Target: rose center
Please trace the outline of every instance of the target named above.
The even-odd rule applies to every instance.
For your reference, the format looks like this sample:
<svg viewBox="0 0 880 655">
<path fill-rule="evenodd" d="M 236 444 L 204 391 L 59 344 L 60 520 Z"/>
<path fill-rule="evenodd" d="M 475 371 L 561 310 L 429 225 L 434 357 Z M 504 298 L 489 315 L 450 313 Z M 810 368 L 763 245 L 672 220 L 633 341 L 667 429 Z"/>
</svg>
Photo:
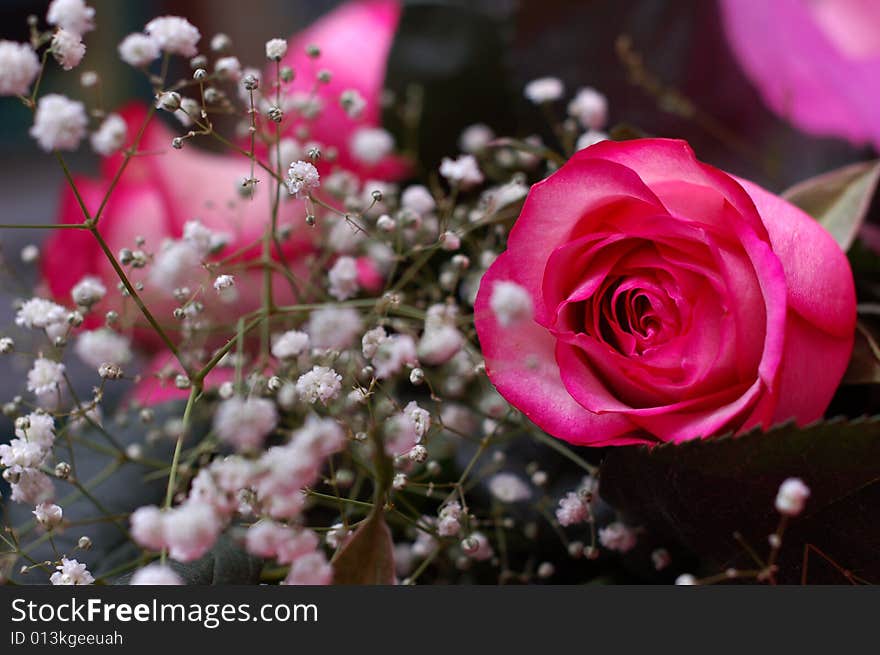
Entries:
<svg viewBox="0 0 880 655">
<path fill-rule="evenodd" d="M 597 326 L 599 336 L 612 347 L 625 355 L 637 355 L 665 341 L 664 336 L 669 322 L 675 322 L 675 312 L 670 310 L 671 303 L 668 297 L 654 289 L 645 289 L 632 281 L 619 280 L 594 300 L 593 316 L 598 317 Z"/>
</svg>

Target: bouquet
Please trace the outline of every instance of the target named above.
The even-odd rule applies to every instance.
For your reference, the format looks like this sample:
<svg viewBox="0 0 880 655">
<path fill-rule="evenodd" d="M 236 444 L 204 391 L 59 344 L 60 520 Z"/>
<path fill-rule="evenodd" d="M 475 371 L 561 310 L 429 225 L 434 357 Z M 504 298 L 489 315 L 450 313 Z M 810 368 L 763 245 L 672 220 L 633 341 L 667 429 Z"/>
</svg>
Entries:
<svg viewBox="0 0 880 655">
<path fill-rule="evenodd" d="M 118 43 L 118 62 L 151 90 L 117 107 L 104 105 L 101 76 L 85 68 L 100 15 L 82 0 L 51 0 L 44 14 L 30 18 L 19 41 L 0 41 L 0 94 L 28 116 L 33 144 L 63 176 L 57 217 L 3 217 L 3 231 L 39 229 L 40 243 L 21 249 L 20 260 L 39 269 L 37 286 L 18 295 L 0 343 L 7 376 L 21 378 L 15 397 L 2 399 L 9 432 L 0 447 L 4 491 L 0 578 L 15 584 L 466 584 L 628 582 L 866 583 L 878 580 L 880 426 L 869 417 L 878 380 L 876 235 L 868 217 L 880 166 L 864 156 L 778 193 L 710 163 L 676 134 L 649 135 L 618 114 L 606 94 L 583 81 L 573 91 L 554 75 L 530 79 L 518 99 L 546 122 L 537 133 L 485 123 L 478 112 L 507 106 L 501 41 L 488 17 L 474 10 L 385 0 L 352 0 L 289 39 L 266 34 L 265 60 L 244 64 L 225 34 L 207 37 L 185 17 L 160 15 Z M 771 106 L 804 129 L 877 145 L 877 122 L 863 106 L 870 94 L 856 76 L 877 62 L 876 33 L 835 41 L 850 13 L 730 1 L 718 5 L 732 48 Z M 631 80 L 660 111 L 707 122 L 693 102 L 652 72 L 630 37 L 620 36 L 616 51 Z M 787 78 L 786 38 L 811 50 L 816 75 L 835 75 L 820 104 L 795 73 Z M 782 39 L 754 37 L 773 12 L 790 11 Z M 46 72 L 79 81 L 80 95 L 54 90 Z M 85 175 L 70 153 L 90 148 L 98 165 Z"/>
</svg>

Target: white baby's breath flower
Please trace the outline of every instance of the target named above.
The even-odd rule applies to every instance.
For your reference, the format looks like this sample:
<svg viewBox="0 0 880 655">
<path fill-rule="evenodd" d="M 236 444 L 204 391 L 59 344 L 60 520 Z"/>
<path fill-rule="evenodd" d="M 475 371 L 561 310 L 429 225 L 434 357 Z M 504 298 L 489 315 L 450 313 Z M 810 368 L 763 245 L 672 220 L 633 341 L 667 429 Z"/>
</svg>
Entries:
<svg viewBox="0 0 880 655">
<path fill-rule="evenodd" d="M 25 302 L 19 309 L 16 315 L 15 320 L 16 325 L 23 327 L 42 329 L 65 321 L 67 313 L 66 308 L 51 301 L 43 298 L 34 297 Z"/>
<path fill-rule="evenodd" d="M 608 140 L 609 136 L 604 132 L 597 130 L 591 129 L 579 136 L 576 145 L 576 149 L 581 150 L 596 144 L 602 141 Z"/>
<path fill-rule="evenodd" d="M 16 473 L 17 481 L 11 484 L 11 497 L 12 502 L 35 505 L 53 500 L 54 494 L 54 488 L 51 478 L 36 468 L 26 468 L 14 467 L 10 469 Z"/>
<path fill-rule="evenodd" d="M 213 425 L 215 431 L 221 440 L 234 446 L 239 449 L 255 448 L 261 445 L 266 436 L 276 428 L 278 418 L 275 406 L 270 400 L 259 398 L 243 398 L 237 395 L 233 397 L 221 402 L 215 414 Z"/>
<path fill-rule="evenodd" d="M 810 489 L 800 478 L 788 478 L 780 485 L 777 496 L 775 500 L 775 506 L 778 512 L 787 516 L 796 516 L 802 512 L 806 502 L 810 495 Z"/>
<path fill-rule="evenodd" d="M 39 247 L 33 244 L 28 244 L 22 248 L 20 255 L 22 262 L 27 263 L 31 263 L 36 262 L 39 257 Z"/>
<path fill-rule="evenodd" d="M 588 499 L 583 495 L 573 492 L 569 492 L 559 502 L 559 506 L 556 512 L 556 517 L 560 525 L 567 526 L 591 521 L 592 517 Z"/>
<path fill-rule="evenodd" d="M 240 79 L 242 75 L 242 67 L 238 58 L 233 56 L 223 57 L 215 61 L 215 72 L 221 77 L 225 79 L 236 80 Z"/>
<path fill-rule="evenodd" d="M 363 127 L 357 130 L 352 137 L 350 144 L 352 154 L 354 158 L 367 164 L 375 164 L 392 152 L 395 144 L 393 136 L 386 130 L 382 128 Z"/>
<path fill-rule="evenodd" d="M 366 107 L 367 102 L 359 92 L 355 89 L 350 89 L 343 91 L 340 95 L 340 103 L 348 116 L 353 119 L 359 118 Z"/>
<path fill-rule="evenodd" d="M 266 42 L 265 47 L 266 58 L 273 61 L 279 61 L 286 55 L 288 46 L 286 41 L 283 39 L 275 38 Z"/>
<path fill-rule="evenodd" d="M 80 83 L 83 88 L 93 88 L 100 82 L 100 78 L 97 72 L 89 70 L 82 72 L 80 76 Z"/>
<path fill-rule="evenodd" d="M 490 301 L 490 306 L 499 324 L 506 328 L 533 317 L 533 302 L 527 290 L 517 283 L 510 281 L 498 281 L 493 286 Z"/>
<path fill-rule="evenodd" d="M 220 293 L 233 287 L 235 283 L 234 277 L 232 275 L 224 274 L 216 277 L 213 283 L 214 289 L 219 293 Z"/>
<path fill-rule="evenodd" d="M 167 53 L 190 57 L 194 56 L 197 52 L 196 46 L 201 36 L 199 30 L 184 18 L 173 16 L 166 16 L 152 19 L 145 27 L 145 32 L 155 40 L 161 50 Z"/>
<path fill-rule="evenodd" d="M 298 356 L 307 350 L 309 345 L 309 336 L 305 332 L 294 330 L 290 330 L 276 337 L 273 342 L 272 347 L 272 355 L 279 359 L 290 359 Z"/>
<path fill-rule="evenodd" d="M 161 50 L 157 40 L 143 33 L 132 33 L 125 37 L 118 47 L 118 52 L 122 60 L 131 66 L 140 68 L 148 65 L 159 57 Z"/>
<path fill-rule="evenodd" d="M 432 213 L 436 208 L 436 202 L 430 191 L 424 185 L 411 185 L 404 190 L 401 195 L 400 202 L 402 207 L 414 212 L 420 216 L 426 216 Z"/>
<path fill-rule="evenodd" d="M 55 427 L 54 418 L 49 414 L 38 412 L 33 412 L 27 415 L 26 427 L 19 427 L 17 421 L 15 431 L 16 436 L 47 450 L 52 447 L 55 437 Z"/>
<path fill-rule="evenodd" d="M 608 106 L 607 99 L 602 93 L 591 87 L 585 87 L 580 89 L 570 102 L 567 109 L 570 116 L 577 119 L 586 130 L 598 130 L 603 128 L 607 122 Z"/>
<path fill-rule="evenodd" d="M 441 163 L 439 171 L 441 176 L 445 178 L 451 183 L 460 185 L 462 188 L 466 188 L 477 185 L 483 182 L 484 178 L 476 160 L 472 155 L 463 155 L 456 159 L 444 158 Z"/>
<path fill-rule="evenodd" d="M 313 189 L 320 187 L 320 176 L 314 165 L 305 161 L 299 160 L 290 164 L 288 172 L 287 186 L 290 194 L 298 198 L 306 195 Z"/>
<path fill-rule="evenodd" d="M 90 585 L 94 582 L 94 578 L 87 569 L 86 564 L 80 563 L 75 559 L 62 558 L 60 565 L 56 566 L 57 571 L 50 576 L 50 581 L 52 585 Z"/>
<path fill-rule="evenodd" d="M 345 198 L 353 196 L 357 193 L 360 183 L 356 175 L 352 172 L 341 169 L 336 169 L 327 176 L 324 186 L 327 192 L 339 198 Z"/>
<path fill-rule="evenodd" d="M 389 338 L 383 326 L 379 326 L 366 331 L 361 339 L 362 347 L 362 352 L 365 358 L 372 359 L 375 355 L 380 345 Z"/>
<path fill-rule="evenodd" d="M 78 65 L 82 60 L 86 51 L 86 47 L 82 42 L 79 34 L 63 29 L 58 29 L 53 36 L 50 47 L 54 58 L 64 70 L 70 70 Z"/>
<path fill-rule="evenodd" d="M 88 122 L 84 105 L 80 102 L 71 100 L 61 94 L 48 94 L 41 97 L 38 103 L 33 126 L 30 130 L 30 135 L 35 138 L 42 149 L 47 152 L 54 150 L 75 150 L 85 135 Z"/>
<path fill-rule="evenodd" d="M 407 453 L 424 438 L 431 426 L 431 415 L 412 400 L 402 411 L 394 414 L 385 421 L 385 450 L 391 455 L 399 456 Z"/>
<path fill-rule="evenodd" d="M 204 256 L 217 252 L 228 243 L 231 238 L 229 234 L 214 231 L 207 227 L 197 220 L 192 221 L 187 221 L 184 226 L 183 236 L 183 240 L 192 246 L 200 256 Z"/>
<path fill-rule="evenodd" d="M 462 152 L 470 154 L 475 154 L 485 149 L 486 147 L 495 137 L 494 131 L 488 126 L 481 123 L 468 126 L 462 133 L 459 139 L 459 146 Z"/>
<path fill-rule="evenodd" d="M 83 35 L 94 28 L 95 9 L 85 4 L 84 0 L 52 0 L 47 10 L 46 19 L 48 23 L 79 35 Z"/>
<path fill-rule="evenodd" d="M 353 257 L 347 256 L 343 256 L 338 259 L 328 273 L 329 287 L 329 294 L 338 300 L 343 301 L 357 294 L 359 289 L 357 263 Z"/>
<path fill-rule="evenodd" d="M 319 400 L 324 404 L 338 397 L 341 387 L 342 376 L 332 369 L 324 366 L 314 366 L 311 370 L 300 376 L 296 383 L 296 389 L 299 396 L 308 403 L 313 404 Z"/>
<path fill-rule="evenodd" d="M 165 564 L 156 563 L 152 563 L 136 571 L 129 584 L 132 585 L 159 585 L 163 586 L 178 585 L 184 585 L 183 581 L 171 567 Z"/>
<path fill-rule="evenodd" d="M 0 465 L 9 468 L 14 467 L 18 467 L 26 469 L 30 468 L 37 469 L 46 461 L 48 453 L 47 450 L 36 443 L 22 438 L 17 438 L 12 440 L 7 444 L 0 444 Z"/>
<path fill-rule="evenodd" d="M 190 241 L 170 241 L 165 244 L 156 256 L 152 265 L 149 270 L 148 280 L 153 286 L 169 295 L 177 288 L 192 282 L 200 272 L 200 253 Z"/>
<path fill-rule="evenodd" d="M 227 50 L 232 47 L 232 40 L 226 33 L 217 33 L 211 38 L 210 45 L 211 50 L 219 53 Z"/>
<path fill-rule="evenodd" d="M 359 313 L 355 309 L 329 306 L 311 312 L 307 326 L 307 330 L 313 347 L 324 349 L 344 349 L 350 346 L 362 329 L 362 321 Z"/>
<path fill-rule="evenodd" d="M 493 496 L 502 502 L 507 503 L 514 503 L 528 500 L 531 496 L 531 491 L 529 487 L 521 478 L 514 474 L 506 472 L 495 474 L 488 482 L 489 489 Z"/>
<path fill-rule="evenodd" d="M 222 527 L 220 520 L 214 507 L 206 503 L 190 500 L 166 513 L 163 522 L 163 533 L 167 544 L 170 557 L 179 561 L 188 562 L 199 558 L 213 546 Z"/>
<path fill-rule="evenodd" d="M 102 328 L 95 330 L 83 332 L 78 336 L 74 349 L 76 353 L 82 361 L 92 367 L 97 368 L 106 363 L 119 366 L 128 363 L 132 357 L 129 338 L 107 328 Z"/>
<path fill-rule="evenodd" d="M 104 120 L 97 131 L 93 132 L 90 139 L 91 146 L 95 152 L 103 156 L 109 156 L 124 145 L 127 134 L 127 127 L 123 118 L 117 114 L 109 114 Z"/>
<path fill-rule="evenodd" d="M 545 77 L 533 80 L 526 85 L 524 91 L 525 97 L 531 102 L 535 104 L 541 104 L 555 101 L 560 99 L 564 93 L 564 85 L 560 79 L 553 77 Z"/>
<path fill-rule="evenodd" d="M 382 341 L 376 349 L 371 359 L 371 363 L 374 368 L 376 378 L 381 380 L 390 378 L 398 373 L 407 365 L 414 366 L 418 364 L 416 344 L 411 336 L 402 334 L 395 334 Z"/>
<path fill-rule="evenodd" d="M 36 54 L 29 45 L 6 40 L 1 40 L 0 45 L 0 96 L 29 95 L 30 87 L 40 71 L 40 63 Z"/>
<path fill-rule="evenodd" d="M 32 513 L 40 526 L 47 530 L 51 530 L 60 525 L 63 519 L 63 511 L 61 507 L 53 503 L 44 502 L 37 505 Z"/>
<path fill-rule="evenodd" d="M 600 543 L 606 548 L 610 550 L 622 553 L 626 553 L 635 546 L 637 539 L 637 533 L 631 528 L 620 522 L 614 522 L 599 530 L 598 535 Z"/>
</svg>

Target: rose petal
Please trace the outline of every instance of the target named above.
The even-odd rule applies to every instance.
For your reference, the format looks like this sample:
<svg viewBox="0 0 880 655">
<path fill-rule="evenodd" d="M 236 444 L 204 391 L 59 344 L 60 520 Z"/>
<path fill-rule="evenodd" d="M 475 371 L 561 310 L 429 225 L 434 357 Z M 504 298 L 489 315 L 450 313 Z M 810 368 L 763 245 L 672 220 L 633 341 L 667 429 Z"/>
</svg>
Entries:
<svg viewBox="0 0 880 655">
<path fill-rule="evenodd" d="M 475 323 L 480 336 L 487 372 L 492 382 L 502 395 L 540 427 L 551 434 L 576 444 L 602 445 L 610 443 L 642 443 L 651 441 L 649 436 L 631 435 L 632 423 L 623 416 L 606 415 L 602 416 L 588 411 L 578 404 L 564 388 L 554 356 L 554 339 L 547 330 L 536 323 L 528 321 L 506 328 L 497 323 L 489 304 L 493 285 L 496 281 L 510 280 L 523 285 L 522 268 L 508 253 L 503 253 L 482 278 L 475 305 Z"/>
<path fill-rule="evenodd" d="M 774 252 L 782 263 L 788 288 L 788 295 L 790 306 L 810 323 L 835 336 L 845 337 L 853 335 L 855 323 L 855 293 L 852 272 L 845 255 L 827 231 L 808 215 L 783 199 L 768 192 L 751 182 L 740 180 L 740 184 L 752 197 L 766 223 Z"/>
<path fill-rule="evenodd" d="M 774 0 L 770 2 L 744 2 L 740 0 L 721 0 L 721 11 L 727 38 L 743 69 L 762 94 L 764 100 L 774 111 L 808 132 L 823 135 L 839 135 L 857 144 L 869 141 L 880 144 L 880 122 L 877 118 L 876 106 L 880 93 L 880 78 L 877 74 L 880 52 L 866 57 L 855 57 L 835 44 L 834 27 L 829 30 L 828 17 L 816 16 L 811 8 L 819 3 L 796 0 Z M 866 43 L 849 30 L 847 42 L 865 51 Z M 860 23 L 876 35 L 879 31 L 869 12 Z M 838 2 L 823 2 L 826 12 L 836 13 L 841 10 Z"/>
</svg>

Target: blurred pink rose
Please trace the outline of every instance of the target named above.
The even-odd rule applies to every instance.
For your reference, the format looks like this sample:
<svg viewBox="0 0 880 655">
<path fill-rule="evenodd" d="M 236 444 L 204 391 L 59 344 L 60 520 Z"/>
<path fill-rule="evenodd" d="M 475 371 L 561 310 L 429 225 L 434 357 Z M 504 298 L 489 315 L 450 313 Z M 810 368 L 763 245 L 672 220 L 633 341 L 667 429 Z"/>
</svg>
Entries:
<svg viewBox="0 0 880 655">
<path fill-rule="evenodd" d="M 169 352 L 165 351 L 157 354 L 146 364 L 140 374 L 141 378 L 128 395 L 126 399 L 135 401 L 141 406 L 148 407 L 175 400 L 186 400 L 190 393 L 189 389 L 180 389 L 175 386 L 175 379 L 177 375 L 183 373 L 181 366 Z M 203 383 L 204 389 L 215 389 L 225 382 L 230 382 L 234 380 L 234 369 L 227 367 L 215 367 L 206 377 Z"/>
<path fill-rule="evenodd" d="M 730 45 L 747 75 L 758 88 L 767 104 L 777 113 L 803 130 L 812 134 L 839 136 L 858 144 L 869 142 L 880 150 L 880 114 L 877 110 L 880 93 L 880 2 L 873 0 L 720 0 L 723 20 Z"/>
<path fill-rule="evenodd" d="M 226 245 L 206 259 L 217 260 L 234 252 L 236 262 L 256 259 L 262 250 L 259 242 L 269 218 L 270 184 L 260 187 L 253 198 L 243 198 L 239 192 L 241 178 L 249 176 L 249 161 L 243 156 L 217 155 L 189 145 L 178 151 L 170 146 L 174 133 L 155 117 L 145 131 L 138 150 L 144 154 L 133 158 L 113 191 L 100 218 L 99 229 L 111 252 L 118 257 L 121 249 L 142 250 L 154 254 L 154 262 L 145 268 L 127 267 L 126 272 L 133 284 L 143 283 L 142 299 L 160 323 L 174 325 L 173 309 L 180 305 L 165 280 L 173 280 L 176 267 L 194 293 L 199 285 L 203 287 L 197 298 L 206 305 L 206 316 L 224 321 L 260 307 L 263 272 L 257 268 L 235 272 L 235 290 L 225 298 L 212 289 L 213 274 L 199 267 L 197 259 L 188 270 L 183 270 L 184 255 L 173 255 L 164 267 L 161 261 L 165 240 L 182 238 L 186 222 L 197 220 L 205 227 L 228 238 Z M 146 325 L 135 304 L 115 291 L 119 279 L 93 236 L 85 230 L 55 230 L 47 240 L 41 260 L 43 277 L 52 295 L 70 304 L 70 291 L 85 275 L 99 278 L 108 290 L 106 298 L 94 308 L 89 325 L 100 322 L 106 310 L 117 310 L 124 326 L 134 319 L 141 328 Z M 305 256 L 313 251 L 314 232 L 305 225 L 303 201 L 284 198 L 280 206 L 278 226 L 290 226 L 292 236 L 283 242 L 282 251 L 288 265 L 299 278 L 306 274 Z M 88 212 L 94 216 L 119 166 L 120 154 L 104 159 L 101 179 L 74 178 Z M 66 184 L 61 195 L 58 223 L 82 223 L 83 217 L 75 195 Z M 122 112 L 131 139 L 144 121 L 146 109 L 136 104 Z M 279 274 L 273 275 L 273 286 L 281 303 L 294 298 L 286 280 Z M 134 331 L 141 346 L 161 346 L 159 339 L 149 328 Z"/>
<path fill-rule="evenodd" d="M 100 230 L 115 256 L 124 248 L 137 250 L 136 236 L 144 239 L 143 249 L 158 256 L 166 239 L 181 239 L 187 221 L 197 220 L 208 229 L 230 238 L 226 246 L 209 257 L 215 261 L 234 252 L 239 263 L 260 257 L 259 241 L 268 220 L 271 184 L 259 184 L 254 199 L 240 197 L 240 181 L 251 173 L 248 159 L 238 154 L 219 155 L 203 151 L 188 141 L 180 152 L 171 148 L 172 137 L 178 136 L 155 117 L 146 129 L 138 149 L 142 154 L 130 161 L 101 215 Z M 410 171 L 408 160 L 391 153 L 374 162 L 365 162 L 350 153 L 356 131 L 381 127 L 381 98 L 387 59 L 400 15 L 400 3 L 386 0 L 364 0 L 347 3 L 290 39 L 287 55 L 281 63 L 294 69 L 295 80 L 284 88 L 288 98 L 307 98 L 313 93 L 322 107 L 318 116 L 307 121 L 288 111 L 283 125 L 284 135 L 297 138 L 303 146 L 312 140 L 339 153 L 332 164 L 323 159 L 319 165 L 323 176 L 339 166 L 354 173 L 362 181 L 399 179 Z M 46 241 L 42 272 L 51 294 L 66 302 L 74 285 L 87 275 L 99 278 L 111 291 L 89 318 L 87 326 L 96 325 L 110 308 L 144 326 L 144 322 L 132 302 L 124 306 L 114 288 L 119 280 L 93 237 L 84 230 L 58 230 Z M 205 290 L 198 298 L 208 306 L 207 316 L 222 319 L 259 308 L 263 273 L 256 268 L 235 273 L 235 288 L 222 298 L 212 290 L 209 273 L 201 271 L 200 284 Z M 286 198 L 281 203 L 279 227 L 289 226 L 291 236 L 283 243 L 283 255 L 297 277 L 306 274 L 305 255 L 313 251 L 317 232 L 305 228 L 302 202 Z M 144 283 L 142 297 L 159 322 L 172 324 L 171 313 L 180 303 L 172 299 L 169 288 L 158 288 L 156 280 L 165 269 L 154 262 L 146 269 L 127 269 L 132 283 Z M 87 210 L 94 216 L 121 162 L 120 153 L 104 159 L 100 179 L 75 178 Z M 65 185 L 60 200 L 59 223 L 82 223 L 83 216 L 74 193 Z M 381 288 L 381 276 L 369 260 L 358 261 L 362 287 Z M 144 120 L 146 109 L 134 105 L 123 111 L 130 142 Z M 339 100 L 344 91 L 355 91 L 366 104 L 355 118 L 348 115 Z M 280 274 L 272 276 L 277 302 L 292 301 L 290 286 Z M 162 342 L 147 328 L 134 331 L 142 346 L 159 347 Z M 268 68 L 262 89 L 270 98 L 274 92 L 266 84 L 274 79 L 274 65 Z M 317 73 L 323 69 L 332 73 L 329 83 L 316 84 Z M 307 56 L 307 45 L 318 45 L 322 54 L 317 59 Z"/>
<path fill-rule="evenodd" d="M 699 162 L 685 141 L 645 139 L 617 143 L 608 140 L 579 152 L 557 172 L 532 188 L 503 253 L 484 275 L 476 302 L 476 325 L 490 379 L 505 398 L 547 432 L 573 443 L 596 446 L 680 441 L 774 424 L 794 417 L 799 425 L 821 418 L 847 366 L 853 343 L 855 316 L 854 284 L 848 261 L 828 232 L 802 211 L 757 186 Z M 523 311 L 523 298 L 532 300 L 531 312 Z"/>
<path fill-rule="evenodd" d="M 342 168 L 356 173 L 361 179 L 398 180 L 410 171 L 410 163 L 401 156 L 389 154 L 372 163 L 355 157 L 352 142 L 358 130 L 382 127 L 382 93 L 384 86 L 387 61 L 401 13 L 400 3 L 394 0 L 359 0 L 345 3 L 290 39 L 288 51 L 280 65 L 292 67 L 295 74 L 293 82 L 285 87 L 290 96 L 306 98 L 315 90 L 322 110 L 314 120 L 296 120 L 285 123 L 284 133 L 304 143 L 312 140 L 338 151 L 337 163 Z M 356 117 L 348 116 L 339 99 L 345 91 L 356 91 L 366 103 Z M 264 87 L 274 83 L 275 71 L 273 65 L 266 69 Z M 328 83 L 316 83 L 318 73 L 324 70 L 332 74 Z M 319 46 L 320 56 L 314 59 L 307 54 L 307 46 Z M 305 137 L 300 131 L 306 127 Z"/>
</svg>

